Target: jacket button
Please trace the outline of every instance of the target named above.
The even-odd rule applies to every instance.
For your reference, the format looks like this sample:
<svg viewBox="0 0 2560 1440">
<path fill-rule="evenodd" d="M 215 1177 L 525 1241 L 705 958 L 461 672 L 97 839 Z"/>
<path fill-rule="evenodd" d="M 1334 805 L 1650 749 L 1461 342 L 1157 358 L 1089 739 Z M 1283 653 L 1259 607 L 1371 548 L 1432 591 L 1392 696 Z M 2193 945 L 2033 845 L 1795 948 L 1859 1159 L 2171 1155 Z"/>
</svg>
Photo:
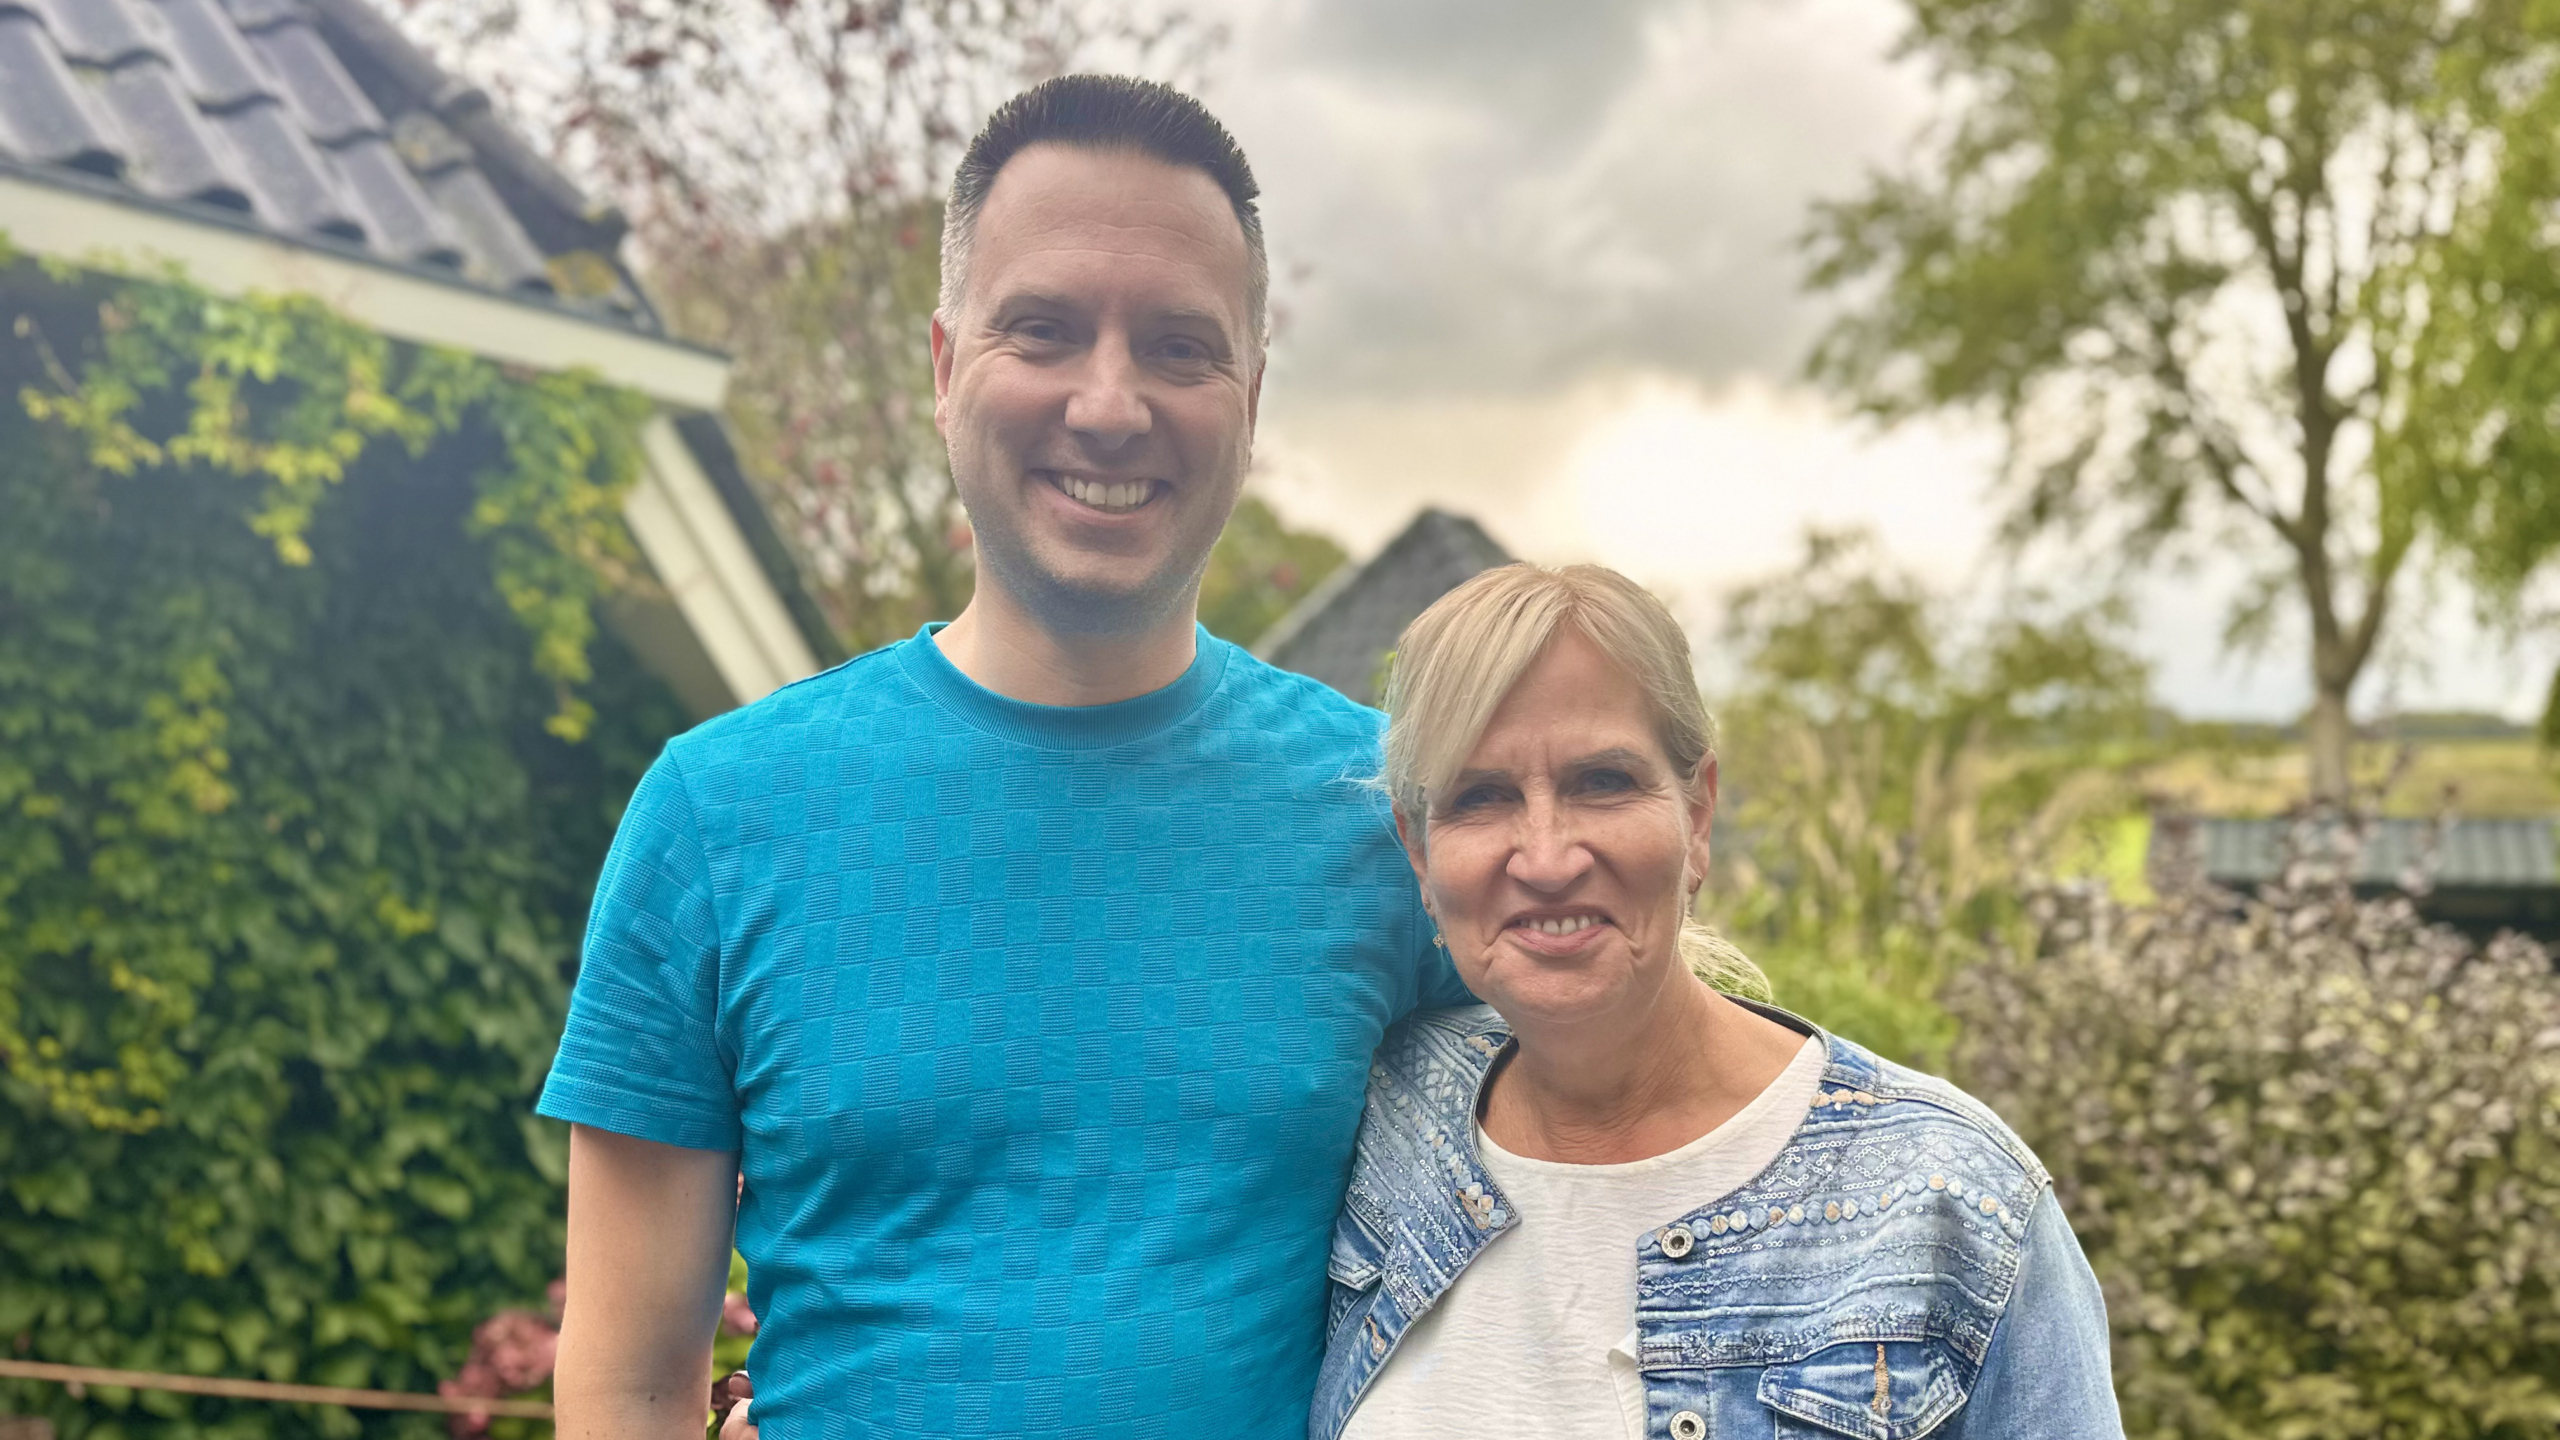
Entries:
<svg viewBox="0 0 2560 1440">
<path fill-rule="evenodd" d="M 1702 1440 L 1706 1433 L 1704 1421 L 1698 1413 L 1684 1410 L 1676 1413 L 1669 1422 L 1669 1432 L 1674 1440 Z"/>
<path fill-rule="evenodd" d="M 1674 1260 L 1685 1258 L 1694 1249 L 1694 1238 L 1690 1230 L 1684 1225 L 1675 1224 L 1664 1229 L 1659 1236 L 1660 1247 L 1665 1256 Z"/>
</svg>

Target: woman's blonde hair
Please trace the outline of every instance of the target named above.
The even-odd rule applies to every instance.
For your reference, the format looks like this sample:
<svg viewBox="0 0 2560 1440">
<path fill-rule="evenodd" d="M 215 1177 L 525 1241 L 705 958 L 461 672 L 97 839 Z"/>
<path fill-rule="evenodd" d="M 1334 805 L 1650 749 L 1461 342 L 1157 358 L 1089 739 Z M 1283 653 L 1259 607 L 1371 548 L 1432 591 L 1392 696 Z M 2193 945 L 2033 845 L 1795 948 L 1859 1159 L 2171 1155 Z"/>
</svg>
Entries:
<svg viewBox="0 0 2560 1440">
<path fill-rule="evenodd" d="M 1428 820 L 1431 798 L 1454 779 L 1502 701 L 1561 629 L 1569 627 L 1637 683 L 1646 696 L 1654 728 L 1685 792 L 1714 755 L 1714 726 L 1694 681 L 1687 638 L 1660 600 L 1618 572 L 1595 564 L 1552 568 L 1514 563 L 1480 573 L 1431 605 L 1405 629 L 1391 661 L 1386 692 L 1385 784 L 1397 813 L 1417 838 Z M 1678 941 L 1681 957 L 1717 990 L 1763 998 L 1770 994 L 1767 979 L 1744 954 L 1692 917 L 1684 917 Z"/>
</svg>

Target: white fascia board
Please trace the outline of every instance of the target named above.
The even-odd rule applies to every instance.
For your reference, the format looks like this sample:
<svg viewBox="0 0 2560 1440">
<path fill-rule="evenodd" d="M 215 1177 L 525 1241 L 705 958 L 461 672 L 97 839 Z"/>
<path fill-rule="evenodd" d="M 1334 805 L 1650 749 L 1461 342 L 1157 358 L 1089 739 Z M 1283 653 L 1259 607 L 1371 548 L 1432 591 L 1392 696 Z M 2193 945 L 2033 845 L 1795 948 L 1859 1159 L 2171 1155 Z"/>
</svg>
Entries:
<svg viewBox="0 0 2560 1440">
<path fill-rule="evenodd" d="M 667 416 L 653 417 L 642 430 L 645 469 L 626 506 L 626 520 L 657 577 L 711 659 L 737 704 L 744 705 L 783 685 L 818 672 L 818 662 L 712 484 Z"/>
<path fill-rule="evenodd" d="M 300 293 L 317 297 L 354 322 L 394 339 L 444 347 L 547 372 L 586 368 L 610 383 L 684 410 L 716 410 L 723 401 L 730 362 L 721 356 L 543 306 L 515 301 L 475 287 L 290 242 L 209 219 L 199 221 L 161 208 L 0 173 L 0 233 L 23 252 L 93 268 L 143 275 L 174 262 L 191 281 L 219 294 Z"/>
</svg>

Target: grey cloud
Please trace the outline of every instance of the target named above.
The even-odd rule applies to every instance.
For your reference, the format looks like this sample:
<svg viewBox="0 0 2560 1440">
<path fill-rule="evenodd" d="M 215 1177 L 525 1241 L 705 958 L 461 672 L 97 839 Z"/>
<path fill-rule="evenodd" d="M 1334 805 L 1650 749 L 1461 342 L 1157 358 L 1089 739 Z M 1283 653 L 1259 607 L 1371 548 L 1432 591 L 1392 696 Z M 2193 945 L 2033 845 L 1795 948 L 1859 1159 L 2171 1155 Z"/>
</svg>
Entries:
<svg viewBox="0 0 2560 1440">
<path fill-rule="evenodd" d="M 1523 0 L 1386 4 L 1314 0 L 1279 25 L 1252 32 L 1219 93 L 1263 171 L 1279 258 L 1307 275 L 1282 289 L 1287 325 L 1276 360 L 1293 385 L 1314 392 L 1533 392 L 1613 369 L 1662 369 L 1708 381 L 1790 372 L 1820 316 L 1799 291 L 1803 265 L 1794 244 L 1812 198 L 1852 187 L 1864 165 L 1906 131 L 1920 94 L 1881 54 L 1900 20 L 1892 0 L 1682 0 L 1566 6 Z"/>
</svg>

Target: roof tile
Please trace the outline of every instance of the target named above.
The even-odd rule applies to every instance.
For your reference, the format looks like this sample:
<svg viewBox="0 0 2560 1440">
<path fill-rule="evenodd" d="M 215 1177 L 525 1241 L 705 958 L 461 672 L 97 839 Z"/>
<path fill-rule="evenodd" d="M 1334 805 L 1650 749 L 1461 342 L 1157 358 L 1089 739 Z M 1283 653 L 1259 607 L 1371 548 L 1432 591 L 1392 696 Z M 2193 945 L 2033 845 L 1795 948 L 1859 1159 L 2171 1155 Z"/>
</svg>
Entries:
<svg viewBox="0 0 2560 1440">
<path fill-rule="evenodd" d="M 207 120 L 241 157 L 259 216 L 288 234 L 316 234 L 359 241 L 366 238 L 364 228 L 340 195 L 320 154 L 294 123 L 282 103 L 271 99 L 231 113 L 207 116 Z"/>
<path fill-rule="evenodd" d="M 278 90 L 291 104 L 305 130 L 320 144 L 333 146 L 357 134 L 383 134 L 388 130 L 382 116 L 358 89 L 320 37 L 305 23 L 296 21 L 259 32 L 250 41 L 280 82 Z"/>
<path fill-rule="evenodd" d="M 169 53 L 199 104 L 210 112 L 243 107 L 276 93 L 276 86 L 262 70 L 228 15 L 215 7 L 214 0 L 150 0 L 167 29 Z"/>
<path fill-rule="evenodd" d="M 1428 508 L 1366 563 L 1348 565 L 1306 596 L 1257 644 L 1257 651 L 1276 666 L 1310 676 L 1365 704 L 1379 703 L 1378 678 L 1404 627 L 1434 601 L 1483 570 L 1511 562 L 1511 557 L 1470 518 Z"/>
<path fill-rule="evenodd" d="M 2542 888 L 2560 886 L 2560 846 L 2555 846 L 2553 818 L 2465 818 L 2451 821 L 2438 837 L 2430 821 L 2396 817 L 2377 819 L 2359 847 L 2332 822 L 2298 825 L 2288 820 L 2203 817 L 2194 821 L 2193 844 L 2204 874 L 2218 883 L 2237 886 L 2265 883 L 2275 879 L 2298 845 L 2306 847 L 2306 858 L 2331 858 L 2343 849 L 2354 852 L 2353 883 L 2388 887 L 2416 868 L 2440 887 Z M 2167 832 L 2154 832 L 2154 860 L 2168 859 L 2161 848 L 2170 841 Z"/>
<path fill-rule="evenodd" d="M 375 0 L 0 0 L 0 161 L 35 170 L 80 170 L 172 206 L 214 205 L 249 214 L 259 227 L 288 238 L 349 243 L 389 262 L 432 269 L 499 291 L 560 301 L 621 324 L 655 331 L 656 318 L 626 283 L 562 296 L 551 280 L 548 251 L 598 245 L 613 253 L 583 198 L 488 113 L 484 96 L 441 72 L 401 36 Z"/>
<path fill-rule="evenodd" d="M 380 136 L 365 136 L 333 151 L 340 175 L 364 217 L 367 236 L 375 248 L 398 260 L 462 270 L 466 255 L 455 230 L 401 162 L 388 141 Z"/>
<path fill-rule="evenodd" d="M 122 174 L 124 156 L 117 138 L 96 112 L 95 103 L 56 50 L 42 23 L 24 13 L 0 14 L 0 134 L 10 152 L 35 161 L 113 176 Z"/>
<path fill-rule="evenodd" d="M 252 208 L 248 188 L 236 160 L 202 125 L 193 102 L 167 63 L 155 57 L 125 65 L 107 74 L 101 89 L 121 121 L 132 159 L 130 181 L 145 192 L 163 198 L 199 201 L 244 211 Z"/>
<path fill-rule="evenodd" d="M 465 273 L 494 288 L 547 294 L 552 290 L 544 257 L 532 244 L 489 182 L 477 169 L 463 165 L 426 178 L 426 187 L 454 223 L 468 254 Z"/>
<path fill-rule="evenodd" d="M 141 0 L 0 0 L 0 13 L 14 8 L 43 20 L 61 54 L 69 60 L 104 67 L 118 64 L 139 55 L 154 53 L 152 35 L 155 18 L 132 7 Z"/>
<path fill-rule="evenodd" d="M 431 177 L 441 171 L 469 163 L 473 151 L 451 129 L 433 115 L 423 111 L 411 111 L 398 118 L 392 129 L 393 142 L 410 168 L 421 177 Z"/>
<path fill-rule="evenodd" d="M 236 24 L 244 33 L 253 34 L 272 26 L 307 19 L 307 13 L 297 0 L 224 0 L 225 6 Z"/>
</svg>

